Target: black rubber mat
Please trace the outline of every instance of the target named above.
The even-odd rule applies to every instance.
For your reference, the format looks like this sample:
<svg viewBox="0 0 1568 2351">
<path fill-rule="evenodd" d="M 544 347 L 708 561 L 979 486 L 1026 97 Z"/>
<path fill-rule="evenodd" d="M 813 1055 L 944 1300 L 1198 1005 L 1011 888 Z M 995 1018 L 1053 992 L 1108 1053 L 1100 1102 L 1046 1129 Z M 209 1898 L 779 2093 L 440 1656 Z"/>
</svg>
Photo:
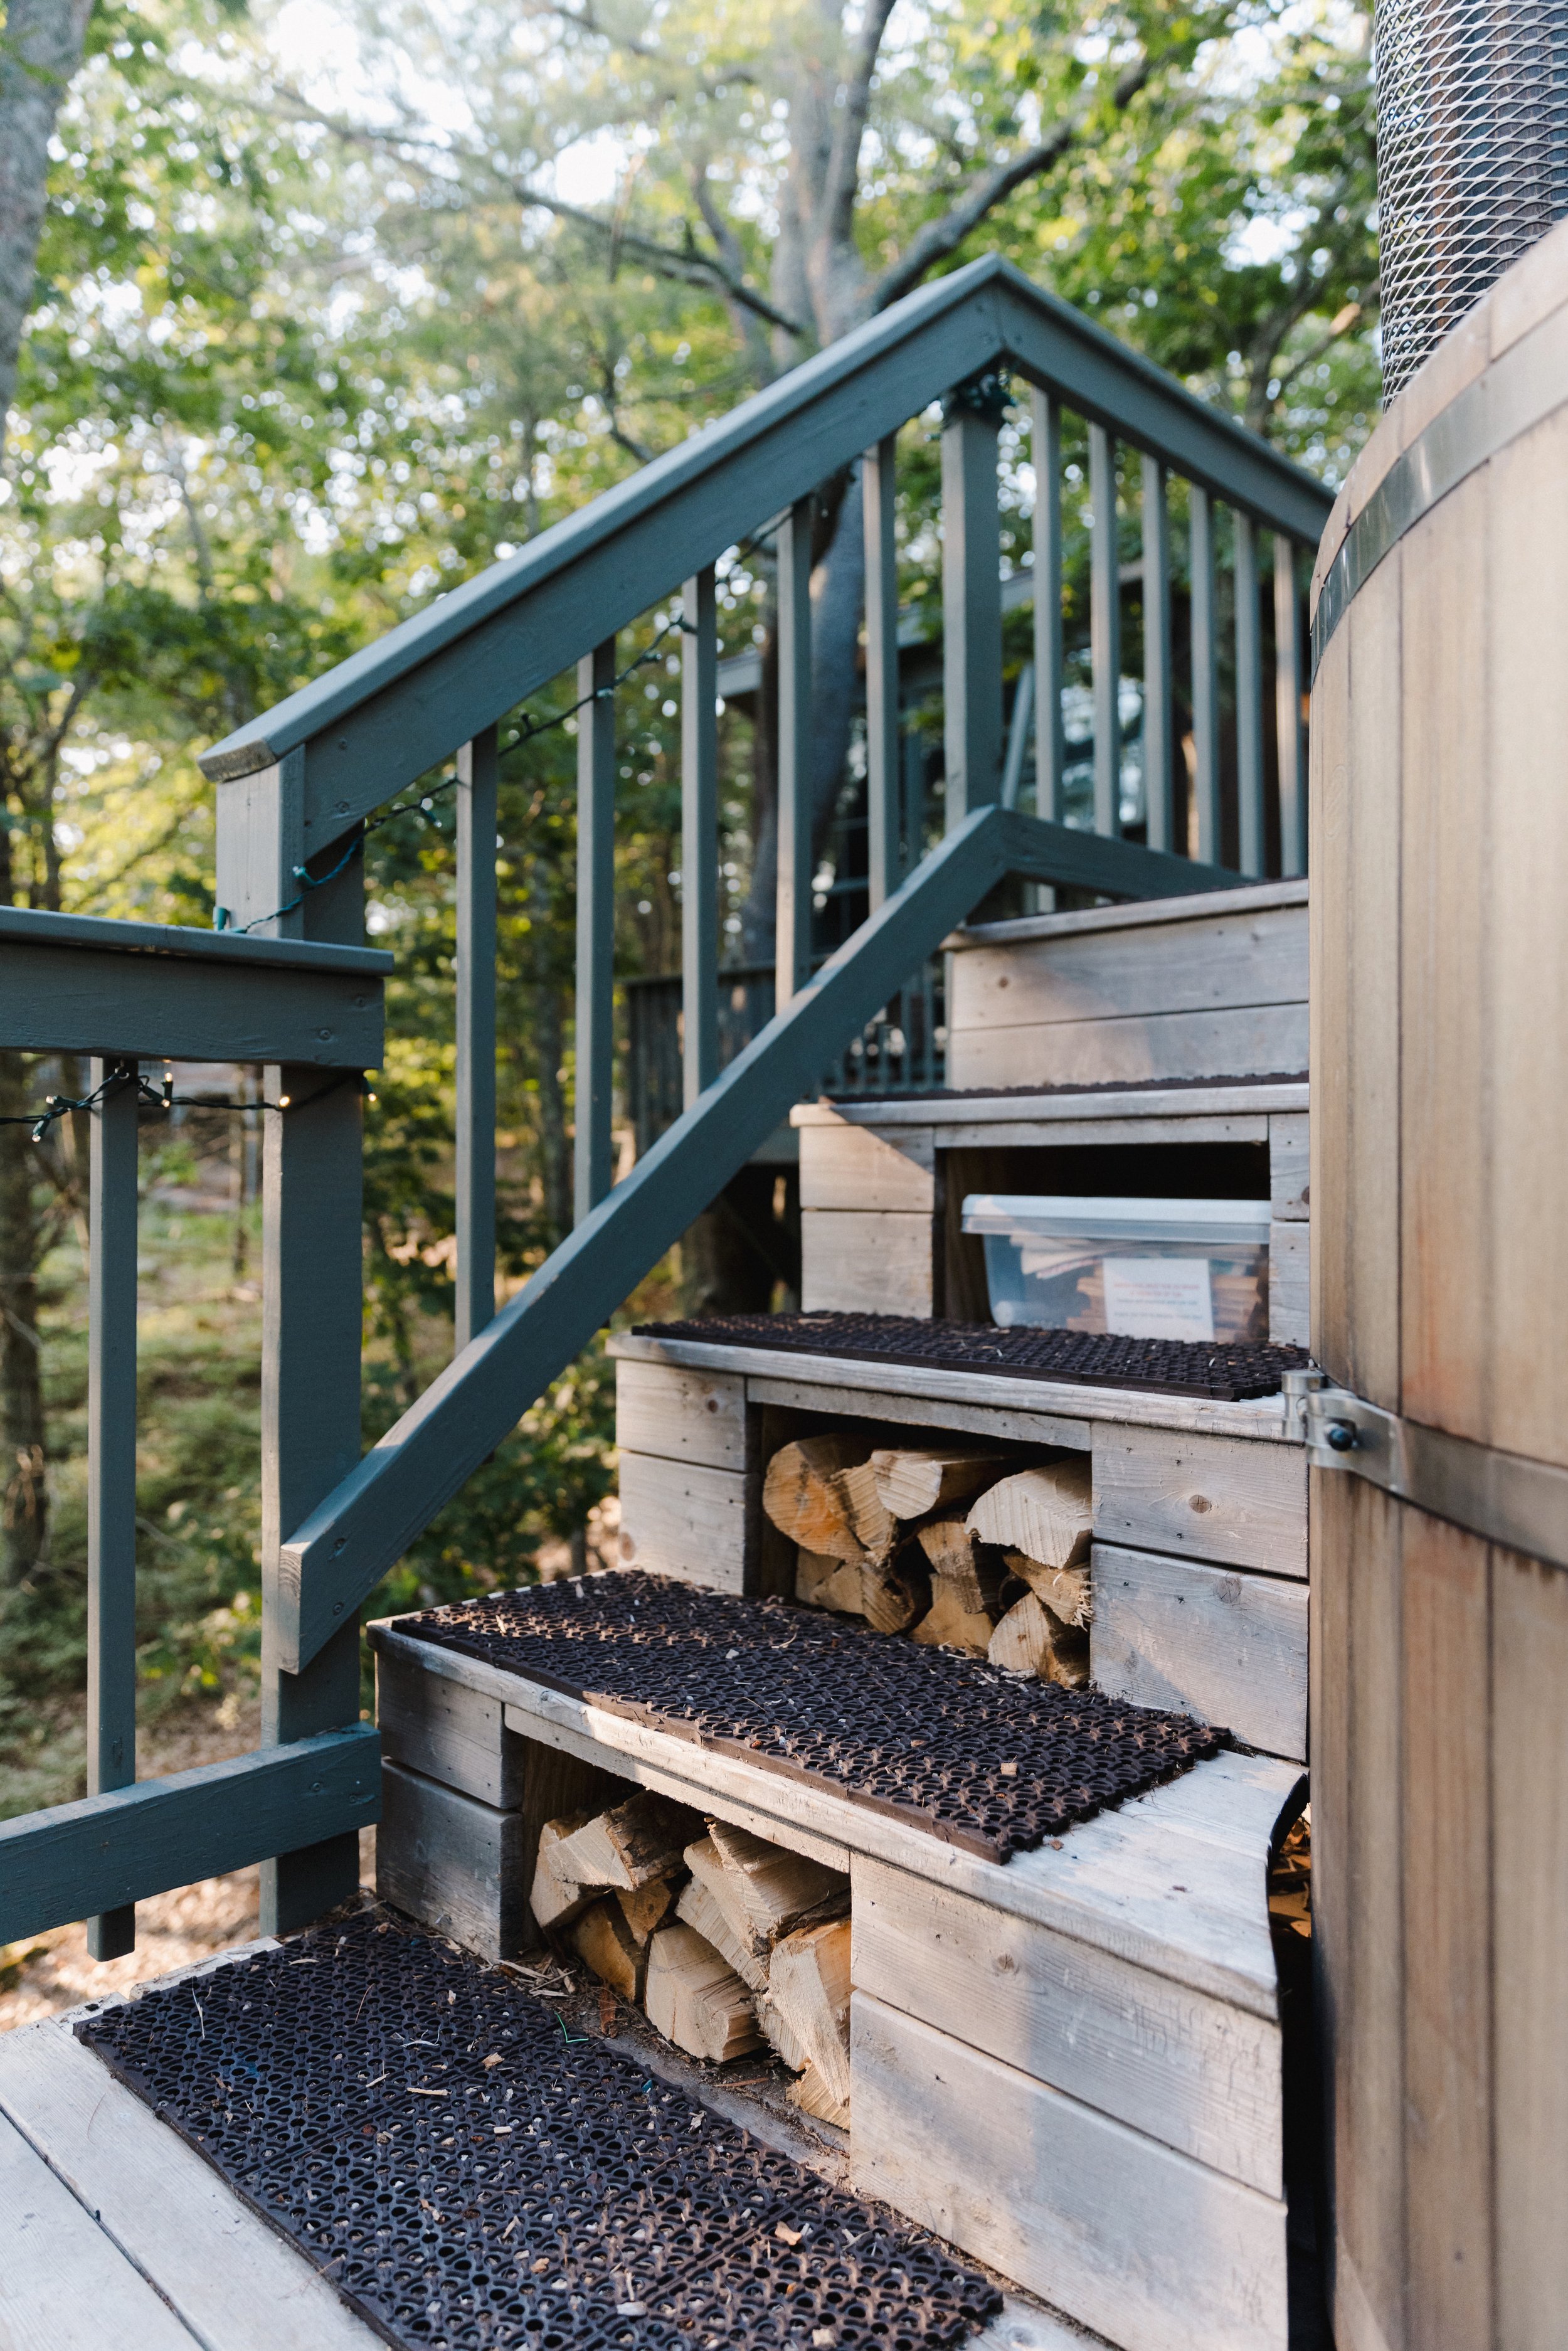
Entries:
<svg viewBox="0 0 1568 2351">
<path fill-rule="evenodd" d="M 398 1632 L 448 1647 L 704 1747 L 809 1782 L 1000 1864 L 1115 1802 L 1176 1776 L 1226 1744 L 1225 1734 L 1182 1715 L 1145 1708 L 1103 1695 L 1004 1675 L 983 1662 L 880 1634 L 843 1615 L 697 1589 L 629 1570 L 498 1594 L 395 1620 Z"/>
<path fill-rule="evenodd" d="M 841 2351 L 942 2351 L 1001 2307 L 998 2290 L 927 2236 L 823 2182 L 566 2022 L 507 1974 L 371 1910 L 241 1961 L 148 1993 L 76 2027 L 78 2038 L 210 2162 L 238 2194 L 302 2250 L 387 2341 L 413 2351 L 733 2351 L 776 2346 Z"/>
<path fill-rule="evenodd" d="M 1301 1347 L 1270 1343 L 1204 1343 L 1141 1339 L 1022 1326 L 1009 1327 L 895 1316 L 826 1313 L 725 1315 L 636 1326 L 634 1335 L 798 1353 L 938 1369 L 1199 1396 L 1211 1400 L 1238 1401 L 1277 1395 L 1284 1370 L 1306 1366 L 1309 1354 Z"/>
</svg>

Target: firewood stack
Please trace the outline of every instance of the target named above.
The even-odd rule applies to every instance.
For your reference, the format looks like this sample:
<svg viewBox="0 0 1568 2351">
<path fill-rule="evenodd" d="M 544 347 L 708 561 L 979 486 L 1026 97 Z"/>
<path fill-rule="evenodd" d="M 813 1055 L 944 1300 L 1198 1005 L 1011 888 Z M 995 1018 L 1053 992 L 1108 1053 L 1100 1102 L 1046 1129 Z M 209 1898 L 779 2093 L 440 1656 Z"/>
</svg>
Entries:
<svg viewBox="0 0 1568 2351">
<path fill-rule="evenodd" d="M 982 1656 L 1004 1670 L 1080 1687 L 1088 1679 L 1092 1513 L 1090 1464 L 1076 1454 L 1009 1474 L 1009 1458 L 976 1447 L 875 1448 L 848 1431 L 834 1431 L 787 1444 L 772 1457 L 764 1483 L 763 1508 L 774 1525 L 797 1545 L 796 1598 L 806 1604 L 860 1616 L 875 1630 Z"/>
<path fill-rule="evenodd" d="M 849 2111 L 850 1890 L 848 1877 L 747 1833 L 644 1792 L 603 1813 L 571 1814 L 545 1824 L 529 1900 L 539 1927 L 569 1946 L 625 2001 L 643 2006 L 652 2025 L 688 2054 L 719 2064 L 769 2044 L 798 2077 L 788 2094 L 808 2115 L 847 2127 Z"/>
</svg>

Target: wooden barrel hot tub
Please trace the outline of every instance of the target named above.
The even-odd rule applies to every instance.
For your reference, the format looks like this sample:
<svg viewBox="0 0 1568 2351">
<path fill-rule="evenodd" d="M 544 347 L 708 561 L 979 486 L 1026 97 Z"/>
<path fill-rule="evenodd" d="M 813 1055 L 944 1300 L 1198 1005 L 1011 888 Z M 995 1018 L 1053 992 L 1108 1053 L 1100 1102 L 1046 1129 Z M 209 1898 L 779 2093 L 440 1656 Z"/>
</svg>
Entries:
<svg viewBox="0 0 1568 2351">
<path fill-rule="evenodd" d="M 1331 1379 L 1397 1421 L 1357 1423 L 1364 1475 L 1312 1471 L 1312 1787 L 1321 2011 L 1330 2077 L 1335 2335 L 1341 2351 L 1559 2351 L 1568 2334 L 1568 225 L 1537 246 L 1446 340 L 1388 412 L 1329 520 L 1313 583 L 1312 991 L 1313 1352 Z"/>
</svg>

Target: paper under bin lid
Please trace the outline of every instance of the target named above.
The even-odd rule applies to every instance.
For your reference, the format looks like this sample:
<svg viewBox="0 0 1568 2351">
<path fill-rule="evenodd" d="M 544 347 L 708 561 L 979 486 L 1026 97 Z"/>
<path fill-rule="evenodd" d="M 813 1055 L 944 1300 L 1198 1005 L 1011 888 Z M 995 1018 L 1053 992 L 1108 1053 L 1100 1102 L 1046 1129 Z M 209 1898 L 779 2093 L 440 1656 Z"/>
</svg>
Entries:
<svg viewBox="0 0 1568 2351">
<path fill-rule="evenodd" d="M 1041 1238 L 1114 1242 L 1159 1241 L 1206 1242 L 1255 1247 L 1268 1244 L 1271 1210 L 1268 1200 L 1184 1199 L 1082 1196 L 969 1195 L 963 1201 L 962 1224 L 965 1233 L 993 1234 L 1021 1239 Z"/>
</svg>

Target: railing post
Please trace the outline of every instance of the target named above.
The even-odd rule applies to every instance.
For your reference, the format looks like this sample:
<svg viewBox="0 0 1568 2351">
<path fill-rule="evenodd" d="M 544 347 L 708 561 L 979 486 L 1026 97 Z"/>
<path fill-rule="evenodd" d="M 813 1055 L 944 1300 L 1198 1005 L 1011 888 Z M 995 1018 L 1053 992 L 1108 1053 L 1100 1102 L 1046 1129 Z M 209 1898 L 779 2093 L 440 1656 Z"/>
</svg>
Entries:
<svg viewBox="0 0 1568 2351">
<path fill-rule="evenodd" d="M 775 1012 L 782 1011 L 810 978 L 812 830 L 810 754 L 811 732 L 811 620 L 810 594 L 813 499 L 797 502 L 781 521 L 777 536 L 779 690 Z"/>
<path fill-rule="evenodd" d="M 873 913 L 899 885 L 899 732 L 900 712 L 895 514 L 895 439 L 890 435 L 864 456 L 862 472 L 866 559 L 866 671 L 869 909 Z"/>
<path fill-rule="evenodd" d="M 1307 814 L 1302 760 L 1301 610 L 1297 587 L 1294 542 L 1278 531 L 1274 537 L 1275 636 L 1276 645 L 1276 708 L 1282 875 L 1292 878 L 1307 871 Z"/>
<path fill-rule="evenodd" d="M 1145 683 L 1143 724 L 1147 846 L 1167 852 L 1173 846 L 1172 801 L 1172 697 L 1168 507 L 1165 466 L 1156 459 L 1145 454 L 1142 462 L 1143 487 L 1142 517 Z"/>
<path fill-rule="evenodd" d="M 1194 483 L 1189 489 L 1192 695 L 1197 829 L 1196 857 L 1204 863 L 1218 863 L 1219 850 L 1219 799 L 1218 699 L 1215 622 L 1215 579 L 1212 507 L 1208 493 Z"/>
<path fill-rule="evenodd" d="M 576 924 L 574 1221 L 580 1222 L 610 1191 L 613 1176 L 612 1155 L 615 754 L 614 686 L 616 649 L 613 636 L 580 660 L 578 666 L 578 810 Z"/>
<path fill-rule="evenodd" d="M 1265 833 L 1261 678 L 1256 528 L 1251 517 L 1238 508 L 1235 512 L 1235 635 L 1239 872 L 1250 877 L 1262 877 L 1265 864 Z"/>
<path fill-rule="evenodd" d="M 1121 723 L 1119 692 L 1121 665 L 1120 560 L 1115 442 L 1106 427 L 1092 423 L 1089 427 L 1091 507 L 1091 651 L 1094 716 L 1094 830 L 1113 838 L 1120 833 Z"/>
<path fill-rule="evenodd" d="M 457 756 L 456 895 L 456 1128 L 455 1138 L 456 1257 L 454 1346 L 459 1353 L 493 1318 L 495 1303 L 496 1227 L 496 1038 L 497 732 L 493 725 L 460 748 Z"/>
<path fill-rule="evenodd" d="M 96 1795 L 131 1784 L 136 1778 L 136 1537 L 138 1096 L 136 1062 L 92 1061 L 89 1091 L 97 1098 L 90 1114 L 89 1238 L 89 1322 L 88 1427 L 88 1793 Z M 135 1911 L 133 1904 L 88 1920 L 89 1951 L 97 1961 L 123 1957 L 135 1948 Z"/>
<path fill-rule="evenodd" d="M 946 829 L 950 832 L 977 809 L 998 799 L 1003 745 L 999 523 L 997 484 L 998 433 L 1006 407 L 1005 380 L 989 371 L 954 389 L 946 403 L 942 440 L 944 673 L 946 759 Z"/>
<path fill-rule="evenodd" d="M 717 1076 L 717 837 L 716 610 L 715 572 L 710 566 L 685 582 L 683 593 L 682 760 L 682 854 L 684 1065 L 684 1101 L 689 1109 Z"/>
<path fill-rule="evenodd" d="M 1031 398 L 1031 451 L 1035 482 L 1033 531 L 1036 814 L 1056 823 L 1063 820 L 1061 698 L 1063 685 L 1061 408 L 1054 397 L 1036 388 Z"/>
</svg>

